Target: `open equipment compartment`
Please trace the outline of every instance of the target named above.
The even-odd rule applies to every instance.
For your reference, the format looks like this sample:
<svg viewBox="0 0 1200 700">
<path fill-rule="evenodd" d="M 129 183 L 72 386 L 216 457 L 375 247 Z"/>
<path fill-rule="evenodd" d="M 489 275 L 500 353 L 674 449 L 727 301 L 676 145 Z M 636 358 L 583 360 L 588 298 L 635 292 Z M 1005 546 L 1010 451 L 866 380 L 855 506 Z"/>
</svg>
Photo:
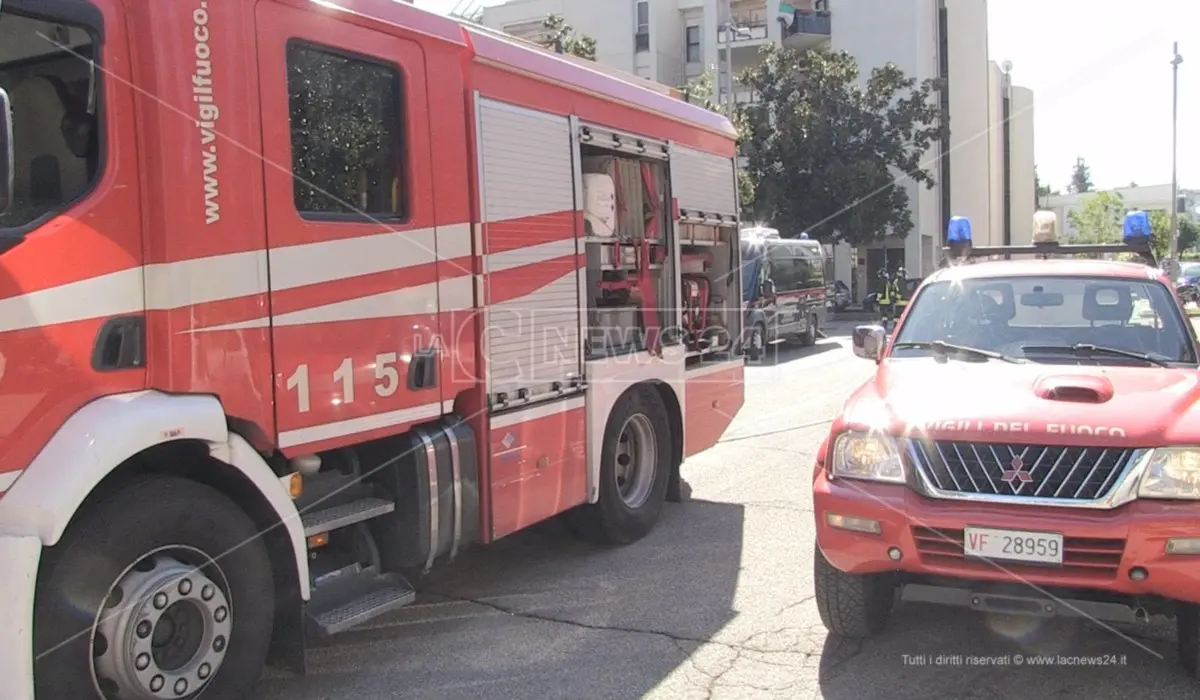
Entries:
<svg viewBox="0 0 1200 700">
<path fill-rule="evenodd" d="M 729 360 L 739 355 L 742 329 L 742 289 L 736 173 L 732 159 L 673 145 L 671 163 L 673 188 L 678 204 L 677 226 L 681 275 L 681 324 L 689 366 L 704 362 Z"/>
<path fill-rule="evenodd" d="M 669 208 L 668 147 L 667 143 L 587 124 L 577 127 L 582 187 L 584 240 L 586 247 L 586 279 L 584 286 L 587 314 L 586 356 L 590 359 L 646 350 L 657 351 L 662 345 L 680 342 L 675 332 L 676 263 L 673 228 Z"/>
</svg>

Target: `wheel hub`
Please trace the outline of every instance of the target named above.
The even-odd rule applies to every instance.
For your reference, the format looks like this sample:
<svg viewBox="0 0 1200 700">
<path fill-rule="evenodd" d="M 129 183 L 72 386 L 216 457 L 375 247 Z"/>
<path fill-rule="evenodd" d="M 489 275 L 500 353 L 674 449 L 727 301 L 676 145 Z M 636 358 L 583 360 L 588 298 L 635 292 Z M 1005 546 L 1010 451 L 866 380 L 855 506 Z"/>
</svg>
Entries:
<svg viewBox="0 0 1200 700">
<path fill-rule="evenodd" d="M 94 667 L 97 685 L 105 696 L 117 700 L 154 700 L 192 697 L 215 676 L 226 654 L 232 626 L 232 609 L 220 585 L 199 570 L 163 553 L 155 553 L 146 557 L 124 574 L 111 589 L 100 612 L 92 642 Z M 212 562 L 211 567 L 219 574 L 219 568 Z"/>
<path fill-rule="evenodd" d="M 637 414 L 628 418 L 621 430 L 616 452 L 615 472 L 619 494 L 624 503 L 631 508 L 641 507 L 647 500 L 654 484 L 657 467 L 657 444 L 654 438 L 654 430 L 648 417 L 642 414 Z"/>
</svg>

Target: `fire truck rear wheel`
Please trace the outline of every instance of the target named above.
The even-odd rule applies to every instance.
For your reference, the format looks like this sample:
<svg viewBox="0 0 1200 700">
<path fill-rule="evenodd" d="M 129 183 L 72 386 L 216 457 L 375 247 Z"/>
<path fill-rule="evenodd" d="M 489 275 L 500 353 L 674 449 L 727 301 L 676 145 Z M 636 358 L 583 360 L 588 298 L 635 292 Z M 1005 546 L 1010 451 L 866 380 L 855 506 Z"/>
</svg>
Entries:
<svg viewBox="0 0 1200 700">
<path fill-rule="evenodd" d="M 1200 680 L 1200 605 L 1179 602 L 1176 615 L 1177 633 L 1177 646 L 1180 663 L 1193 679 Z"/>
<path fill-rule="evenodd" d="M 650 387 L 637 387 L 625 393 L 614 406 L 606 426 L 601 457 L 599 502 L 576 508 L 567 514 L 567 522 L 581 538 L 608 544 L 630 544 L 647 535 L 658 520 L 664 503 L 672 468 L 672 443 L 667 410 L 658 392 Z"/>
<path fill-rule="evenodd" d="M 818 321 L 816 316 L 811 316 L 808 320 L 806 331 L 800 335 L 800 345 L 804 347 L 810 347 L 815 345 L 818 337 Z"/>
<path fill-rule="evenodd" d="M 125 700 L 205 697 L 219 699 L 248 697 L 265 661 L 273 624 L 274 589 L 268 552 L 252 520 L 231 501 L 211 487 L 178 478 L 149 477 L 124 485 L 121 490 L 89 509 L 45 555 L 39 576 L 34 621 L 36 697 Z"/>
<path fill-rule="evenodd" d="M 848 638 L 864 638 L 876 635 L 884 629 L 893 608 L 895 588 L 890 576 L 886 574 L 849 574 L 834 567 L 816 546 L 814 554 L 814 576 L 816 599 L 819 615 L 824 625 L 831 633 Z"/>
</svg>

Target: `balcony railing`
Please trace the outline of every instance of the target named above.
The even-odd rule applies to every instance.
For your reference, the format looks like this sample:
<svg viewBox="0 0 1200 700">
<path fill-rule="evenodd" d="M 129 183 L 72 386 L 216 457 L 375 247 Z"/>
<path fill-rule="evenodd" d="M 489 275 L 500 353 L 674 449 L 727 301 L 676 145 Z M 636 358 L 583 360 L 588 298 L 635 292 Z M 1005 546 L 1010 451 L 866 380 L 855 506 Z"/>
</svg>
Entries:
<svg viewBox="0 0 1200 700">
<path fill-rule="evenodd" d="M 831 16 L 829 10 L 794 10 L 793 20 L 789 26 L 785 27 L 785 36 L 791 36 L 799 34 L 805 34 L 829 36 L 831 32 Z"/>
<path fill-rule="evenodd" d="M 740 42 L 760 41 L 768 39 L 768 23 L 760 17 L 744 18 L 735 16 L 733 20 L 737 29 L 732 33 L 723 28 L 718 31 L 718 43 L 723 44 L 727 43 L 732 39 L 733 43 Z"/>
</svg>

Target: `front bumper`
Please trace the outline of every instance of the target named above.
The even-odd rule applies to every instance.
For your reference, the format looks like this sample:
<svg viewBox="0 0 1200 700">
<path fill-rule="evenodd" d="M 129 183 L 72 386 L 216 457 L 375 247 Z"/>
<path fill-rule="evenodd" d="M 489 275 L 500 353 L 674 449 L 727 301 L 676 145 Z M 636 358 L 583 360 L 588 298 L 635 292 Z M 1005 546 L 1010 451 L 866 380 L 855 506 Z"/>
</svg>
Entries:
<svg viewBox="0 0 1200 700">
<path fill-rule="evenodd" d="M 840 479 L 832 482 L 820 468 L 814 478 L 814 508 L 818 544 L 827 561 L 843 572 L 858 574 L 892 571 L 970 581 L 1021 582 L 1038 586 L 1088 589 L 1133 596 L 1158 596 L 1184 602 L 1200 603 L 1200 588 L 1195 585 L 1200 555 L 1166 554 L 1166 542 L 1169 538 L 1200 537 L 1200 504 L 1141 500 L 1110 511 L 1040 508 L 1017 505 L 949 501 L 924 498 L 905 486 Z M 1061 567 L 1009 562 L 987 562 L 964 559 L 961 539 L 964 526 L 1063 533 L 1065 558 Z M 828 524 L 827 513 L 875 520 L 880 523 L 879 535 L 836 528 Z M 1138 566 L 1148 573 L 1144 580 L 1133 580 L 1129 571 Z M 888 556 L 892 547 L 900 550 L 899 561 Z"/>
<path fill-rule="evenodd" d="M 0 536 L 0 599 L 0 682 L 5 700 L 34 700 L 33 672 L 33 609 L 37 574 L 42 548 L 41 542 L 36 536 Z"/>
</svg>

